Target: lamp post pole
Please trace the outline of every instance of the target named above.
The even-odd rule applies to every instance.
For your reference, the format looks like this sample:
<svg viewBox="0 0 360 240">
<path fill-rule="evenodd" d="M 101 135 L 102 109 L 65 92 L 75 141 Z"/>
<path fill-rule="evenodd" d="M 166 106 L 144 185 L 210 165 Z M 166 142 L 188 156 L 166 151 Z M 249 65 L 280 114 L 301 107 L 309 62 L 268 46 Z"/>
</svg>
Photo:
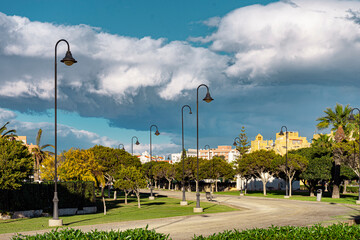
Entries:
<svg viewBox="0 0 360 240">
<path fill-rule="evenodd" d="M 245 195 L 243 193 L 243 182 L 241 177 L 239 173 L 240 178 L 241 182 L 240 180 L 240 196 L 241 196 Z M 234 140 L 233 147 L 234 145 L 236 149 L 237 145 L 236 140 L 238 140 L 240 144 L 241 141 L 239 137 L 235 137 Z M 238 150 L 239 151 L 239 155 L 240 155 L 240 151 Z"/>
<path fill-rule="evenodd" d="M 181 110 L 182 122 L 182 155 L 181 153 L 182 161 L 182 200 L 180 203 L 181 206 L 183 206 L 187 205 L 187 202 L 185 196 L 185 175 L 184 171 L 185 165 L 184 167 L 185 155 L 184 138 L 184 124 L 183 111 L 186 106 L 189 110 L 189 114 L 192 114 L 191 107 L 188 105 L 184 105 Z"/>
<path fill-rule="evenodd" d="M 214 177 L 213 179 L 214 175 L 214 160 L 212 163 L 212 178 L 211 189 L 211 193 L 213 193 L 213 187 Z M 209 162 L 211 160 L 210 157 L 210 147 L 209 145 L 205 145 L 204 148 L 205 151 L 207 147 L 208 151 Z"/>
<path fill-rule="evenodd" d="M 284 135 L 283 130 L 284 127 L 286 131 L 286 173 L 288 170 L 288 131 L 286 126 L 282 126 L 279 135 L 283 136 Z M 289 198 L 289 180 L 285 172 L 286 178 L 286 192 L 284 198 Z"/>
<path fill-rule="evenodd" d="M 194 212 L 202 212 L 203 210 L 200 206 L 200 202 L 199 183 L 199 128 L 198 124 L 199 120 L 198 108 L 199 108 L 198 98 L 199 88 L 203 86 L 207 88 L 207 92 L 205 97 L 203 100 L 208 103 L 209 103 L 213 100 L 210 94 L 208 86 L 204 84 L 202 84 L 198 86 L 197 91 L 197 97 L 196 101 L 197 109 L 197 167 L 196 186 L 196 207 L 194 208 Z"/>
<path fill-rule="evenodd" d="M 155 199 L 153 195 L 152 176 L 152 138 L 151 131 L 152 127 L 155 127 L 156 129 L 155 135 L 157 136 L 160 135 L 160 131 L 159 133 L 158 128 L 156 125 L 151 125 L 150 128 L 150 195 L 149 199 L 152 200 L 154 200 Z"/>
<path fill-rule="evenodd" d="M 350 117 L 349 119 L 354 121 L 355 120 L 355 116 L 353 115 L 353 111 L 356 110 L 358 111 L 359 117 L 358 125 L 359 127 L 359 165 L 358 165 L 360 169 L 360 109 L 356 108 L 354 108 L 351 110 Z M 360 204 L 360 175 L 359 178 L 359 193 L 358 200 L 356 200 L 356 204 Z M 354 152 L 354 157 L 355 155 L 355 150 Z"/>
<path fill-rule="evenodd" d="M 120 149 L 125 150 L 124 145 L 125 144 L 120 143 L 118 146 L 119 150 L 121 145 L 123 147 Z"/>
<path fill-rule="evenodd" d="M 136 143 L 134 144 L 139 145 L 140 144 L 137 137 L 135 136 L 133 136 L 131 140 L 131 153 L 133 157 L 133 141 L 135 137 L 136 139 Z"/>
<path fill-rule="evenodd" d="M 62 226 L 62 219 L 59 219 L 58 212 L 58 202 L 59 202 L 57 190 L 57 47 L 60 42 L 64 42 L 66 43 L 68 48 L 65 57 L 60 61 L 66 64 L 67 66 L 71 66 L 72 64 L 77 62 L 72 56 L 69 43 L 64 39 L 60 39 L 55 45 L 55 63 L 54 67 L 55 69 L 54 73 L 55 81 L 55 96 L 54 94 L 55 100 L 55 149 L 55 160 L 54 165 L 55 163 L 54 182 L 54 188 L 53 209 L 53 218 L 49 220 L 49 226 Z"/>
</svg>

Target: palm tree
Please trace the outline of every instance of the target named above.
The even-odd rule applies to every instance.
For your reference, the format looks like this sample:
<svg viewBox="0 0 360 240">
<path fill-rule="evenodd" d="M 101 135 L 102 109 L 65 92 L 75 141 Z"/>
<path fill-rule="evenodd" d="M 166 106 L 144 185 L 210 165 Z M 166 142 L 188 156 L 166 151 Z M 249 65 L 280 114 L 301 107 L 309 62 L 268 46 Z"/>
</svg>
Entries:
<svg viewBox="0 0 360 240">
<path fill-rule="evenodd" d="M 344 107 L 340 104 L 337 103 L 334 110 L 327 108 L 324 112 L 326 115 L 317 119 L 320 122 L 316 125 L 318 129 L 323 129 L 327 128 L 332 124 L 332 130 L 336 131 L 335 136 L 335 142 L 338 143 L 344 140 L 349 138 L 351 133 L 353 133 L 356 128 L 355 124 L 349 121 L 349 119 L 352 108 L 348 104 Z M 334 147 L 333 152 L 333 162 L 334 166 L 333 175 L 333 183 L 332 198 L 340 198 L 340 185 L 341 181 L 340 176 L 341 161 L 340 156 L 338 153 L 341 149 Z"/>
<path fill-rule="evenodd" d="M 54 153 L 49 151 L 45 151 L 42 149 L 49 147 L 53 147 L 54 149 L 54 146 L 50 144 L 45 144 L 47 145 L 40 146 L 40 142 L 42 133 L 42 129 L 39 129 L 36 140 L 36 147 L 32 149 L 32 151 L 34 158 L 34 181 L 38 181 L 40 180 L 40 176 L 39 171 L 41 162 L 45 159 L 47 155 L 53 155 Z"/>
<path fill-rule="evenodd" d="M 350 137 L 349 136 L 355 129 L 355 124 L 349 121 L 350 114 L 352 109 L 348 104 L 344 107 L 340 104 L 337 103 L 335 107 L 334 112 L 331 108 L 327 108 L 324 112 L 325 114 L 326 115 L 315 120 L 320 122 L 315 126 L 319 129 L 325 129 L 331 126 L 332 126 L 331 130 L 333 131 L 337 131 L 340 125 L 342 127 L 345 133 L 346 137 Z"/>
<path fill-rule="evenodd" d="M 16 130 L 13 129 L 6 131 L 7 129 L 6 125 L 7 125 L 11 122 L 7 122 L 7 123 L 3 125 L 0 129 L 1 138 L 5 138 L 7 139 L 12 138 L 17 136 L 16 134 L 15 136 Z"/>
</svg>

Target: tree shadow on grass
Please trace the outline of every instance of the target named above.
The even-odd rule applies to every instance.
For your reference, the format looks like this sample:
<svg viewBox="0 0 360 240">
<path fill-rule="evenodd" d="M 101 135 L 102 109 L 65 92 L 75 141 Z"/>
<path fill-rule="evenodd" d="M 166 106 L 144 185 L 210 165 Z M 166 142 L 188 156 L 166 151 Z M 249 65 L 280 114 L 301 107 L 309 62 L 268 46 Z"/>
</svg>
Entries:
<svg viewBox="0 0 360 240">
<path fill-rule="evenodd" d="M 203 210 L 207 210 L 216 206 L 218 206 L 218 204 L 213 204 L 207 207 L 204 207 Z"/>
<path fill-rule="evenodd" d="M 89 218 L 76 221 L 68 222 L 70 223 L 65 223 L 62 225 L 67 226 L 77 223 L 84 222 L 91 220 L 97 219 L 101 217 L 97 217 L 95 218 Z"/>
<path fill-rule="evenodd" d="M 164 202 L 149 202 L 145 203 L 140 204 L 142 205 L 150 206 L 153 205 L 163 205 L 166 203 Z"/>
</svg>

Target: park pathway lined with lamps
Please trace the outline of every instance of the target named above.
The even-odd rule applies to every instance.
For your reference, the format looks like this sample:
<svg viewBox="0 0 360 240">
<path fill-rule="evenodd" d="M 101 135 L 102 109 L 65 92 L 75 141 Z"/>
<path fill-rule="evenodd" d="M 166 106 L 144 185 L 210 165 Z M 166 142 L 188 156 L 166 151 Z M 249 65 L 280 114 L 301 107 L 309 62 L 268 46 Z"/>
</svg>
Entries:
<svg viewBox="0 0 360 240">
<path fill-rule="evenodd" d="M 348 221 L 347 219 L 334 218 L 334 216 L 354 216 L 359 215 L 360 210 L 360 206 L 356 205 L 334 204 L 319 202 L 312 202 L 283 199 L 274 199 L 255 197 L 244 197 L 225 195 L 216 195 L 216 201 L 221 204 L 226 204 L 241 209 L 238 211 L 210 214 L 202 213 L 196 215 L 131 221 L 92 225 L 73 227 L 75 229 L 81 229 L 82 231 L 103 230 L 122 230 L 137 228 L 143 228 L 154 229 L 158 232 L 169 234 L 173 240 L 191 239 L 195 235 L 209 235 L 227 230 L 237 229 L 242 230 L 254 228 L 266 228 L 273 225 L 278 226 L 307 226 L 322 222 L 335 223 L 335 222 Z M 182 191 L 158 191 L 157 189 L 156 193 L 162 195 L 177 198 L 181 201 Z M 195 204 L 196 196 L 195 192 L 187 193 L 188 200 Z M 9 239 L 15 233 L 0 234 L 0 240 Z M 24 232 L 20 234 L 34 234 L 48 232 L 51 230 L 40 230 L 38 231 Z M 201 200 L 206 201 L 205 194 L 201 194 Z M 148 189 L 141 192 L 150 193 Z"/>
</svg>

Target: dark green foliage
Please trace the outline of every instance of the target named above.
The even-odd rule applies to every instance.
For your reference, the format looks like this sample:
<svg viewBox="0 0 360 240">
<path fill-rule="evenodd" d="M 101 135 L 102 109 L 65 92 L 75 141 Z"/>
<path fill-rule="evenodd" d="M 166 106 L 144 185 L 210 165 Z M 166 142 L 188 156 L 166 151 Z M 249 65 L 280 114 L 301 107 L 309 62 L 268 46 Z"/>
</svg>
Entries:
<svg viewBox="0 0 360 240">
<path fill-rule="evenodd" d="M 23 181 L 27 179 L 31 175 L 33 168 L 33 159 L 26 146 L 25 146 L 19 141 L 12 140 L 8 140 L 4 138 L 0 138 L 0 189 L 5 189 L 9 190 L 14 189 L 18 189 Z"/>
<path fill-rule="evenodd" d="M 326 227 L 320 225 L 316 225 L 311 227 L 291 227 L 293 226 L 278 227 L 274 226 L 267 229 L 253 229 L 242 231 L 235 230 L 225 231 L 221 233 L 214 234 L 210 236 L 206 237 L 200 236 L 196 236 L 192 239 L 199 240 L 215 240 L 234 239 L 263 240 L 267 239 L 286 240 L 313 240 L 318 239 L 335 240 L 339 239 L 344 240 L 355 240 L 360 239 L 360 225 L 349 226 L 345 224 L 335 224 L 330 226 Z"/>
<path fill-rule="evenodd" d="M 143 228 L 137 229 L 130 229 L 123 231 L 113 231 L 115 230 L 107 231 L 100 231 L 94 230 L 90 232 L 83 232 L 80 230 L 71 229 L 53 230 L 51 232 L 43 234 L 38 234 L 34 236 L 20 235 L 15 236 L 11 239 L 13 240 L 54 240 L 58 239 L 65 240 L 83 240 L 94 239 L 118 240 L 122 239 L 137 240 L 163 240 L 170 239 L 169 236 L 161 233 L 156 233 L 155 230 L 148 230 L 147 227 L 144 230 Z"/>
<path fill-rule="evenodd" d="M 16 190 L 0 190 L 0 211 L 14 211 L 35 210 L 42 209 L 46 212 L 52 212 L 54 191 L 54 183 L 44 183 L 40 184 L 36 183 L 26 183 Z M 84 207 L 95 206 L 94 182 L 60 182 L 58 185 L 59 208 L 77 208 L 81 209 Z"/>
<path fill-rule="evenodd" d="M 245 127 L 243 126 L 242 125 L 241 132 L 239 135 L 239 137 L 240 141 L 236 140 L 236 144 L 237 144 L 236 148 L 239 152 L 240 154 L 239 158 L 241 159 L 248 151 L 250 148 L 248 138 L 245 131 Z"/>
</svg>

